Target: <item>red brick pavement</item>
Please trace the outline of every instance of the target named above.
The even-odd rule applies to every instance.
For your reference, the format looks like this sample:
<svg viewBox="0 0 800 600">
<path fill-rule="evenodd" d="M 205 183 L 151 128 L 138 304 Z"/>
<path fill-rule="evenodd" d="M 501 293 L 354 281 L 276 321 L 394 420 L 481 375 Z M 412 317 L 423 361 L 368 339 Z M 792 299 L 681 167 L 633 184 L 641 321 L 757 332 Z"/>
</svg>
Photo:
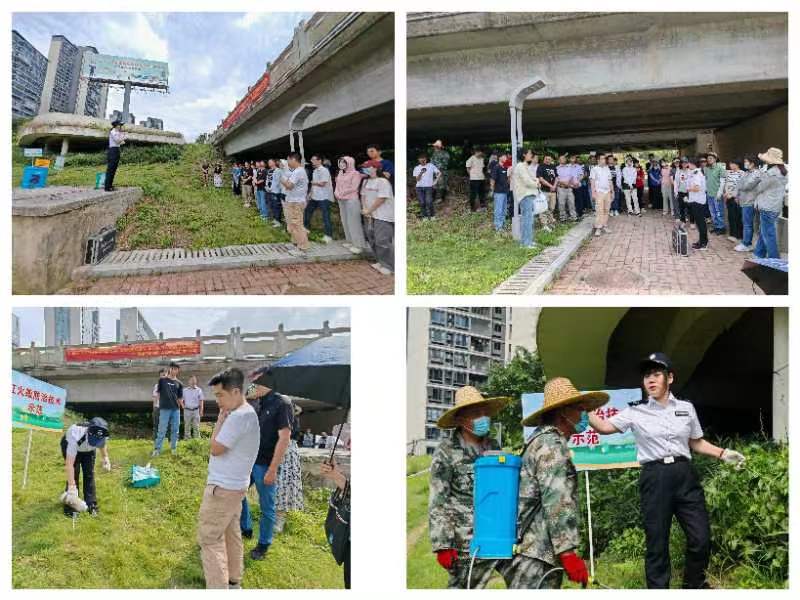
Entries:
<svg viewBox="0 0 800 600">
<path fill-rule="evenodd" d="M 641 217 L 623 215 L 609 219 L 610 234 L 591 238 L 568 263 L 547 293 L 556 294 L 754 294 L 754 289 L 751 280 L 739 270 L 749 253 L 738 253 L 733 250 L 734 244 L 724 236 L 709 235 L 709 245 L 707 250 L 691 251 L 689 257 L 679 257 L 672 254 L 671 235 L 674 222 L 672 218 L 663 217 L 661 211 L 650 210 Z M 698 240 L 697 231 L 689 229 L 689 244 Z"/>
<path fill-rule="evenodd" d="M 59 293 L 70 294 L 122 295 L 179 294 L 248 294 L 252 295 L 311 294 L 393 294 L 393 277 L 380 274 L 362 260 L 352 260 L 341 262 L 316 263 L 278 267 L 200 271 L 152 276 L 118 277 L 104 278 L 74 283 Z"/>
</svg>

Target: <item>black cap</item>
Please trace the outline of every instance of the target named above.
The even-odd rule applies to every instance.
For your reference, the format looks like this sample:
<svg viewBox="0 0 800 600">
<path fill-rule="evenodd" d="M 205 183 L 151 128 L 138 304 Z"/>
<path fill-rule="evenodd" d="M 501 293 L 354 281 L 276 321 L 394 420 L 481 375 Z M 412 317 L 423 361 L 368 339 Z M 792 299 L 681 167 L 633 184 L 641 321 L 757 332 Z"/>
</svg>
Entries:
<svg viewBox="0 0 800 600">
<path fill-rule="evenodd" d="M 110 436 L 107 421 L 100 417 L 93 417 L 89 422 L 87 434 L 89 443 L 92 447 L 100 448 L 104 447 L 106 439 Z"/>
<path fill-rule="evenodd" d="M 653 368 L 666 370 L 667 372 L 674 373 L 672 363 L 669 357 L 665 354 L 661 352 L 655 352 L 650 354 L 640 361 L 640 372 L 643 374 Z"/>
<path fill-rule="evenodd" d="M 119 119 L 116 119 L 111 122 L 112 127 L 116 127 L 121 125 L 125 125 L 123 121 Z"/>
</svg>

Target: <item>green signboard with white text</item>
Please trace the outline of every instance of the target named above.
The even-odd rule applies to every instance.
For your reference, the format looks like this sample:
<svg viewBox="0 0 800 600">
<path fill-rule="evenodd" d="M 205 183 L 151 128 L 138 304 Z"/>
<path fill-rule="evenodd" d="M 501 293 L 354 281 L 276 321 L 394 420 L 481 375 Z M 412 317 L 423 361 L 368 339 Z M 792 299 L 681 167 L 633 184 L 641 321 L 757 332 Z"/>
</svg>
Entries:
<svg viewBox="0 0 800 600">
<path fill-rule="evenodd" d="M 66 390 L 12 369 L 11 399 L 12 403 L 12 426 L 31 429 L 60 432 L 63 428 L 63 418 L 67 395 Z"/>
</svg>

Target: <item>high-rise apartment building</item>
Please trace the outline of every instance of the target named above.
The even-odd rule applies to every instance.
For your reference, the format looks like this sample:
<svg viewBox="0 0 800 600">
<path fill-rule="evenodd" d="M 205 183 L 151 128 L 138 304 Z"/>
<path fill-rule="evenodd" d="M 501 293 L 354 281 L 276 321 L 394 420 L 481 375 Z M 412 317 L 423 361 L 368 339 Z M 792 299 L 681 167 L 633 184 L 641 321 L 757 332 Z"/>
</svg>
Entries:
<svg viewBox="0 0 800 600">
<path fill-rule="evenodd" d="M 12 313 L 12 348 L 18 348 L 21 342 L 20 321 L 18 316 Z"/>
<path fill-rule="evenodd" d="M 122 308 L 120 311 L 120 317 L 116 322 L 116 341 L 122 343 L 157 339 L 157 336 L 138 308 Z"/>
<path fill-rule="evenodd" d="M 45 346 L 92 344 L 100 343 L 100 317 L 98 308 L 80 307 L 46 307 L 44 311 L 45 329 Z"/>
<path fill-rule="evenodd" d="M 64 35 L 56 35 L 52 37 L 48 55 L 48 64 L 39 109 L 39 115 L 51 112 L 68 113 L 103 118 L 106 112 L 108 89 L 108 85 L 80 78 L 84 57 L 88 53 L 97 54 L 96 48 L 89 46 L 75 46 Z"/>
<path fill-rule="evenodd" d="M 538 317 L 538 309 L 513 309 L 505 307 L 453 307 L 449 308 L 411 308 L 407 315 L 407 376 L 408 380 L 407 399 L 407 438 L 410 453 L 419 454 L 432 453 L 440 438 L 448 433 L 437 428 L 435 424 L 442 413 L 454 404 L 455 390 L 466 385 L 479 387 L 487 381 L 492 364 L 505 364 L 520 345 L 535 350 L 535 324 Z"/>
<path fill-rule="evenodd" d="M 17 119 L 34 117 L 38 112 L 48 64 L 47 58 L 40 52 L 24 37 L 15 30 L 12 30 L 12 82 L 11 86 L 12 108 L 12 118 Z"/>
</svg>

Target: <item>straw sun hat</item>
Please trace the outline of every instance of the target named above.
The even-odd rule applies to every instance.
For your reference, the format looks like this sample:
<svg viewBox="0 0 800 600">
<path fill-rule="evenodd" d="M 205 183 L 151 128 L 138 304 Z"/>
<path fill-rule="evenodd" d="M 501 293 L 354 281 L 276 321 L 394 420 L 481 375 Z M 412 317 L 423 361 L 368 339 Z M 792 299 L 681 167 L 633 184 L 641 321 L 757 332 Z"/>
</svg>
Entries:
<svg viewBox="0 0 800 600">
<path fill-rule="evenodd" d="M 764 153 L 758 154 L 758 158 L 765 163 L 773 165 L 778 164 L 784 164 L 783 157 L 783 151 L 777 148 L 771 147 Z"/>
<path fill-rule="evenodd" d="M 592 411 L 607 403 L 610 396 L 604 392 L 587 392 L 583 393 L 577 390 L 569 379 L 562 377 L 550 379 L 545 385 L 543 406 L 537 411 L 522 420 L 522 426 L 538 426 L 544 414 L 557 409 L 575 404 L 581 404 L 585 406 L 587 411 Z"/>
<path fill-rule="evenodd" d="M 465 386 L 456 391 L 454 406 L 441 415 L 437 422 L 437 426 L 442 429 L 454 428 L 458 426 L 455 420 L 459 411 L 472 406 L 484 406 L 489 408 L 489 416 L 494 416 L 499 412 L 508 404 L 511 399 L 507 397 L 484 398 L 480 392 L 475 387 L 469 386 Z"/>
</svg>

